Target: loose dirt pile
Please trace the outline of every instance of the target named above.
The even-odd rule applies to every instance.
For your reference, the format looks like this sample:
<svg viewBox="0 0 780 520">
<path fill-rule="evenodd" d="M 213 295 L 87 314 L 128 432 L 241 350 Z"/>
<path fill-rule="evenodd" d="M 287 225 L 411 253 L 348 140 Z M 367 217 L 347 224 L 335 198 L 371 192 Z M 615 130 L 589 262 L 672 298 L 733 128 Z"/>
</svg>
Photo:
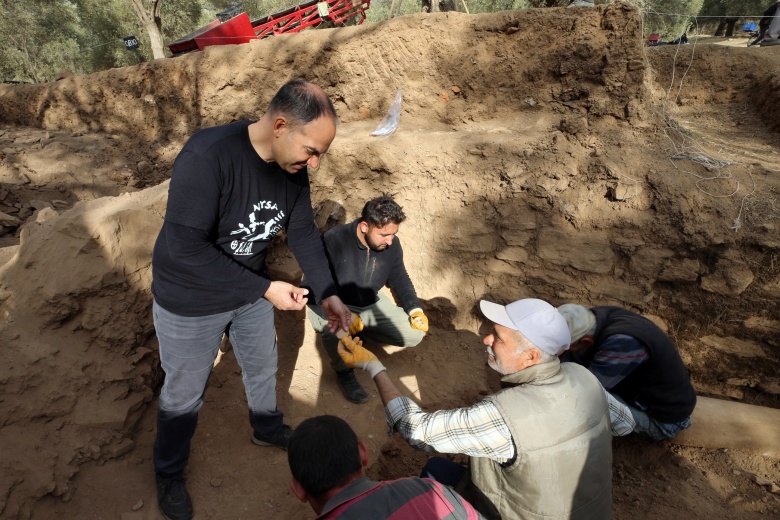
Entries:
<svg viewBox="0 0 780 520">
<path fill-rule="evenodd" d="M 151 463 L 156 391 L 161 379 L 151 315 L 151 248 L 163 218 L 172 160 L 188 136 L 199 128 L 258 116 L 283 82 L 299 76 L 322 85 L 335 102 L 341 121 L 336 141 L 311 183 L 318 224 L 323 229 L 356 217 L 365 200 L 381 192 L 392 192 L 410 217 L 401 229 L 408 269 L 433 323 L 431 332 L 417 349 L 385 348 L 378 354 L 400 386 L 429 409 L 467 404 L 498 388 L 498 379 L 484 365 L 476 304 L 480 298 L 508 301 L 533 296 L 557 303 L 615 304 L 636 310 L 663 322 L 678 345 L 698 393 L 779 408 L 780 288 L 780 53 L 772 48 L 735 48 L 698 45 L 645 49 L 638 10 L 615 5 L 596 9 L 545 9 L 472 16 L 457 13 L 405 16 L 386 23 L 281 36 L 240 46 L 213 47 L 193 54 L 46 84 L 0 86 L 0 446 L 0 518 L 158 518 Z M 615 518 L 761 518 L 780 514 L 780 462 L 755 453 L 695 448 L 631 438 L 615 439 Z M 199 518 L 311 518 L 311 511 L 287 490 L 289 475 L 284 452 L 252 446 L 239 370 L 228 345 L 212 376 L 193 445 L 188 481 Z M 278 313 L 279 401 L 290 425 L 316 413 L 345 416 L 372 448 L 372 477 L 391 478 L 416 474 L 427 456 L 388 436 L 379 396 L 360 406 L 344 402 L 303 313 Z M 389 138 L 369 137 L 400 88 L 404 94 L 400 128 Z M 292 281 L 301 277 L 295 261 L 280 240 L 270 259 L 275 276 Z"/>
</svg>

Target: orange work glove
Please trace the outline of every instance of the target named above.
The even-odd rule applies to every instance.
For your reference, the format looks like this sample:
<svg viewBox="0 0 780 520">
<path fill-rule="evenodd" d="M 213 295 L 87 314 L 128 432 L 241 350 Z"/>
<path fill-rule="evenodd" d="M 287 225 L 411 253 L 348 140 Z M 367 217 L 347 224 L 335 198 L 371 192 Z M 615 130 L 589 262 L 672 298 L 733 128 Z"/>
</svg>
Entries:
<svg viewBox="0 0 780 520">
<path fill-rule="evenodd" d="M 353 313 L 352 316 L 352 320 L 348 332 L 349 336 L 354 336 L 360 332 L 364 329 L 364 325 L 361 319 L 357 314 Z"/>
<path fill-rule="evenodd" d="M 425 315 L 421 309 L 414 309 L 410 315 L 410 324 L 413 329 L 419 330 L 423 332 L 428 332 L 429 328 L 428 319 Z"/>
<path fill-rule="evenodd" d="M 363 347 L 362 342 L 359 338 L 353 338 L 350 336 L 345 336 L 339 341 L 338 348 L 338 354 L 347 366 L 354 368 L 360 368 L 368 372 L 373 379 L 378 373 L 386 369 L 373 353 Z"/>
</svg>

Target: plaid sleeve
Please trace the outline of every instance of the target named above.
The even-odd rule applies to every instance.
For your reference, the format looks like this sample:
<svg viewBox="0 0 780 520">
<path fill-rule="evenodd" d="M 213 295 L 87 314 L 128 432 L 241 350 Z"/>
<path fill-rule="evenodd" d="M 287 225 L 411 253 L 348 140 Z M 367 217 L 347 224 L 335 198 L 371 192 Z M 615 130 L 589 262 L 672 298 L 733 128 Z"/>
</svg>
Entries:
<svg viewBox="0 0 780 520">
<path fill-rule="evenodd" d="M 635 429 L 636 423 L 628 407 L 617 399 L 611 394 L 604 389 L 607 401 L 609 412 L 612 434 L 614 436 L 624 436 L 629 434 Z"/>
<path fill-rule="evenodd" d="M 391 401 L 386 407 L 387 419 L 391 429 L 399 431 L 409 444 L 414 448 L 429 451 L 433 450 L 443 453 L 460 453 L 475 457 L 486 457 L 502 463 L 512 460 L 515 455 L 515 447 L 509 428 L 497 408 L 492 402 L 484 400 L 470 407 L 426 413 L 413 401 L 406 397 L 400 397 Z"/>
</svg>

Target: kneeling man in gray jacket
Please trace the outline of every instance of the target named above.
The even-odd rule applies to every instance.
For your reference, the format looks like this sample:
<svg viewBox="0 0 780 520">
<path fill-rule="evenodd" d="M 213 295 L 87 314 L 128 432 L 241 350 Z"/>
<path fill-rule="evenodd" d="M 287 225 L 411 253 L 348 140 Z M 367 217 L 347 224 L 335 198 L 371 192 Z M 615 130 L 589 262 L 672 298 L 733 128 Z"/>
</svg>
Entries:
<svg viewBox="0 0 780 520">
<path fill-rule="evenodd" d="M 535 299 L 522 299 L 505 306 L 485 301 L 480 302 L 481 311 L 493 324 L 493 332 L 484 338 L 489 366 L 501 374 L 503 390 L 469 407 L 426 413 L 411 399 L 402 396 L 380 361 L 358 341 L 348 336 L 339 343 L 339 353 L 346 364 L 369 371 L 385 405 L 390 427 L 399 431 L 411 446 L 418 449 L 470 455 L 470 479 L 490 501 L 502 519 L 611 519 L 611 437 L 607 398 L 601 384 L 587 369 L 572 363 L 561 364 L 556 354 L 568 346 L 570 335 L 566 321 L 550 303 Z"/>
</svg>

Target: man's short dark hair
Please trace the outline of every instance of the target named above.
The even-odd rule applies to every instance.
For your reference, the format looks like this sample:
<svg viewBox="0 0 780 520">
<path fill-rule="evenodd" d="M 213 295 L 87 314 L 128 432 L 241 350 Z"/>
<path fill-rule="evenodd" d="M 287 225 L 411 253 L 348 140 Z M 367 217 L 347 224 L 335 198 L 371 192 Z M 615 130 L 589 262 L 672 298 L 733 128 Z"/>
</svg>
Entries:
<svg viewBox="0 0 780 520">
<path fill-rule="evenodd" d="M 382 196 L 369 200 L 365 205 L 362 211 L 361 220 L 366 222 L 370 225 L 376 227 L 383 227 L 390 223 L 399 225 L 407 218 L 402 209 L 389 195 L 383 194 Z"/>
<path fill-rule="evenodd" d="M 273 115 L 281 114 L 287 117 L 292 126 L 305 125 L 323 116 L 327 116 L 336 121 L 336 114 L 335 109 L 330 99 L 320 87 L 303 80 L 298 79 L 289 81 L 282 86 L 270 102 L 267 112 Z"/>
<path fill-rule="evenodd" d="M 290 439 L 288 449 L 288 461 L 292 475 L 308 494 L 316 498 L 334 488 L 343 486 L 350 482 L 351 478 L 360 472 L 362 467 L 356 434 L 343 419 L 329 415 L 323 415 L 304 420 L 294 431 Z"/>
</svg>

